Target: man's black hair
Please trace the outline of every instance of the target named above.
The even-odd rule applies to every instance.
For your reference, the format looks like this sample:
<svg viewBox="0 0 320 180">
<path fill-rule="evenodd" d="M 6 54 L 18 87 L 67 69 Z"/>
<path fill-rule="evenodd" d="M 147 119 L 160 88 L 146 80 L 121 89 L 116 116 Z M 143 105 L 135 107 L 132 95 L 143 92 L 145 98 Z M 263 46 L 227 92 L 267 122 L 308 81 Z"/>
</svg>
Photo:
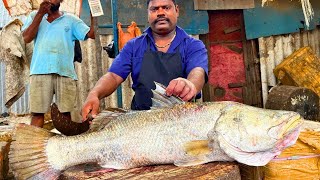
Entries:
<svg viewBox="0 0 320 180">
<path fill-rule="evenodd" d="M 147 0 L 147 7 L 149 5 L 150 1 L 153 1 L 151 0 Z M 176 4 L 175 0 L 172 0 L 174 4 Z"/>
</svg>

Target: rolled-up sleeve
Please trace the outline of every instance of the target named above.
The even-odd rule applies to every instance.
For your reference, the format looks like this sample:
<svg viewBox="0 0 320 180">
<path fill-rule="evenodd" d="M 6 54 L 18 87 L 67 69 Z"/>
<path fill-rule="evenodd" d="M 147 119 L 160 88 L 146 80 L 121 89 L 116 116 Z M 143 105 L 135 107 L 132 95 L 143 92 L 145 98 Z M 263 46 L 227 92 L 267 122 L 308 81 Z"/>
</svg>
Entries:
<svg viewBox="0 0 320 180">
<path fill-rule="evenodd" d="M 194 68 L 199 67 L 203 68 L 206 74 L 206 81 L 207 83 L 208 75 L 208 57 L 207 50 L 205 47 L 205 46 L 202 41 L 194 39 L 191 39 L 189 43 L 188 41 L 186 56 L 186 73 L 189 74 Z"/>
<path fill-rule="evenodd" d="M 73 16 L 74 20 L 73 25 L 72 31 L 73 29 L 73 35 L 76 41 L 77 40 L 85 40 L 87 34 L 90 30 L 90 27 L 85 24 L 81 19 L 75 16 Z"/>
</svg>

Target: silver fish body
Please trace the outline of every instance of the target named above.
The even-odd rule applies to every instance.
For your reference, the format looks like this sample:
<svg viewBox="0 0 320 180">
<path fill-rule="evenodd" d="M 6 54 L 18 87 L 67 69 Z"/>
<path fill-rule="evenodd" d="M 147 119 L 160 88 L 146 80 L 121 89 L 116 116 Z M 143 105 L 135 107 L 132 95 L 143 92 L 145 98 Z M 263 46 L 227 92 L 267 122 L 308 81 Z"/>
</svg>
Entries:
<svg viewBox="0 0 320 180">
<path fill-rule="evenodd" d="M 238 161 L 245 164 L 259 166 L 264 165 L 285 148 L 293 144 L 298 137 L 300 127 L 302 123 L 302 117 L 296 112 L 268 110 L 254 107 L 234 102 L 211 102 L 209 103 L 188 104 L 177 105 L 171 108 L 167 108 L 129 113 L 113 118 L 102 130 L 71 137 L 53 136 L 44 130 L 25 125 L 18 126 L 15 134 L 15 140 L 12 144 L 9 156 L 12 168 L 17 178 L 41 177 L 56 176 L 61 171 L 78 164 L 89 162 L 96 162 L 105 168 L 124 169 L 156 164 L 169 164 L 173 163 L 178 166 L 187 166 L 201 164 L 214 161 Z M 21 143 L 27 144 L 33 137 L 37 135 L 39 143 L 34 140 L 28 144 L 43 144 L 40 149 L 35 147 L 29 154 L 20 152 L 24 147 Z M 34 161 L 29 163 L 35 163 L 33 155 L 40 159 L 37 171 L 27 163 L 21 164 L 20 162 Z M 102 113 L 94 121 L 102 121 L 107 118 Z"/>
<path fill-rule="evenodd" d="M 115 119 L 111 120 L 103 130 L 84 135 L 72 137 L 53 137 L 49 140 L 46 148 L 48 159 L 51 159 L 52 165 L 58 169 L 63 169 L 80 163 L 91 162 L 99 162 L 101 166 L 108 168 L 124 169 L 154 164 L 166 164 L 173 163 L 178 160 L 184 160 L 189 158 L 184 149 L 186 144 L 193 141 L 211 139 L 207 136 L 213 129 L 220 113 L 219 110 L 209 111 L 208 106 L 187 104 L 181 105 L 171 109 L 163 109 L 125 114 Z M 216 149 L 209 155 L 211 159 L 207 161 L 218 161 L 233 160 L 221 151 Z M 218 109 L 224 106 L 223 104 L 217 104 Z M 54 151 L 58 145 L 60 151 Z"/>
</svg>

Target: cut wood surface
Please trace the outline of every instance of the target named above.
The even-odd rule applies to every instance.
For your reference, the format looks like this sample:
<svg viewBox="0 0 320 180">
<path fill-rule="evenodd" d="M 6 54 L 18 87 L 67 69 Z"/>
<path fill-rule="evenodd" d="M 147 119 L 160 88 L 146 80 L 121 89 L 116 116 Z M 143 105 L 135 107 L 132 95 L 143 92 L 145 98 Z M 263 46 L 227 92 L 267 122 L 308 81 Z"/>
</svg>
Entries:
<svg viewBox="0 0 320 180">
<path fill-rule="evenodd" d="M 310 120 L 318 120 L 319 110 L 319 96 L 313 91 L 307 88 L 291 86 L 290 86 L 283 85 L 272 88 L 270 93 L 269 93 L 267 101 L 265 106 L 267 109 L 282 110 L 294 111 L 299 113 L 304 118 Z"/>
<path fill-rule="evenodd" d="M 239 168 L 237 163 L 233 162 L 214 162 L 203 165 L 201 165 L 186 167 L 177 167 L 173 165 L 165 165 L 142 167 L 133 169 L 123 170 L 115 170 L 107 172 L 101 172 L 101 169 L 94 169 L 94 165 L 83 165 L 72 167 L 67 170 L 60 176 L 59 180 L 63 180 L 70 179 L 74 180 L 95 179 L 134 179 L 138 180 L 143 179 L 155 179 L 159 180 L 164 179 L 197 179 L 230 180 L 240 180 L 241 178 Z M 90 166 L 92 166 L 91 171 L 90 173 Z"/>
</svg>

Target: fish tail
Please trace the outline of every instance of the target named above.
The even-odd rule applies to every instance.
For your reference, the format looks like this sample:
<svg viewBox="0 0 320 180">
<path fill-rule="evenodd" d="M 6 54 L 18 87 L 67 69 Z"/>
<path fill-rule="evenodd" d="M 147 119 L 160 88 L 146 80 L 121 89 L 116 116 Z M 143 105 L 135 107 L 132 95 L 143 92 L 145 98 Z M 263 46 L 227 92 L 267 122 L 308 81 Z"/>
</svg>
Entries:
<svg viewBox="0 0 320 180">
<path fill-rule="evenodd" d="M 54 134 L 44 129 L 24 124 L 18 124 L 15 129 L 12 142 L 10 146 L 9 158 L 10 166 L 14 174 L 17 179 L 57 179 L 60 174 L 60 170 L 53 169 L 50 165 L 48 161 L 46 153 L 45 148 L 50 137 L 54 136 Z"/>
</svg>

